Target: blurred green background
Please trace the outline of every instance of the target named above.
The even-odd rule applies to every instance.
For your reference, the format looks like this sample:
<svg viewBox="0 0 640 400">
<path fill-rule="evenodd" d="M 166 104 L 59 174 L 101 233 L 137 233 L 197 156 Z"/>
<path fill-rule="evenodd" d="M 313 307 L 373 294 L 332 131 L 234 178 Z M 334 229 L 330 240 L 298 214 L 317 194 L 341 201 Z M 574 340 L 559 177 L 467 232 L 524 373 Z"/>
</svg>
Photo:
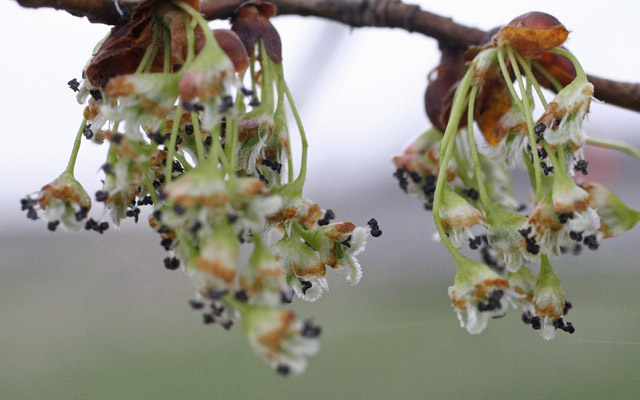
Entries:
<svg viewBox="0 0 640 400">
<path fill-rule="evenodd" d="M 295 302 L 301 318 L 312 316 L 323 328 L 320 353 L 311 358 L 304 376 L 279 377 L 249 349 L 242 327 L 236 326 L 228 333 L 219 326 L 203 326 L 200 314 L 189 309 L 187 302 L 194 294 L 184 274 L 162 268 L 162 253 L 155 235 L 138 226 L 125 226 L 121 232 L 99 235 L 42 232 L 43 226 L 34 227 L 33 232 L 3 233 L 0 237 L 3 271 L 0 283 L 0 399 L 214 399 L 437 398 L 597 398 L 638 399 L 640 360 L 640 271 L 637 260 L 637 229 L 625 238 L 604 243 L 599 251 L 554 261 L 568 297 L 574 306 L 567 318 L 578 328 L 573 336 L 561 332 L 549 343 L 519 320 L 519 312 L 511 312 L 503 319 L 491 321 L 485 333 L 473 337 L 460 328 L 445 291 L 453 278 L 453 266 L 444 249 L 413 233 L 405 234 L 412 214 L 392 220 L 379 219 L 385 233 L 378 241 L 372 239 L 361 259 L 365 276 L 359 286 L 348 288 L 341 276 L 330 276 L 330 290 L 316 303 Z M 426 215 L 419 228 L 428 226 Z"/>
</svg>

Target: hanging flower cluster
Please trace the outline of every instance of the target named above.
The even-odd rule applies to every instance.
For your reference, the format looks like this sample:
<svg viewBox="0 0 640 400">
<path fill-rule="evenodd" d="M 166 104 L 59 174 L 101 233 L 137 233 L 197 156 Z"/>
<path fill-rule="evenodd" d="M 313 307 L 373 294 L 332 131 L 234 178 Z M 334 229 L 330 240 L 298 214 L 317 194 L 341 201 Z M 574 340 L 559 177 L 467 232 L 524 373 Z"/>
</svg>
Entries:
<svg viewBox="0 0 640 400">
<path fill-rule="evenodd" d="M 196 298 L 190 301 L 191 308 L 202 311 L 204 324 L 218 323 L 227 330 L 241 320 L 252 348 L 282 374 L 303 372 L 307 357 L 317 352 L 321 329 L 310 321 L 301 321 L 292 311 L 284 309 L 295 295 L 304 300 L 317 300 L 327 288 L 326 269 L 344 269 L 348 284 L 356 285 L 363 274 L 356 256 L 364 249 L 368 236 L 378 237 L 382 233 L 375 218 L 360 227 L 348 222 L 334 222 L 335 214 L 302 197 L 306 175 L 307 143 L 304 129 L 283 74 L 280 37 L 268 19 L 276 13 L 276 7 L 267 2 L 246 2 L 233 17 L 231 30 L 211 30 L 199 12 L 198 0 L 177 1 L 144 0 L 134 8 L 129 21 L 112 29 L 83 70 L 83 81 L 73 80 L 68 83 L 86 109 L 67 169 L 56 180 L 21 201 L 29 219 L 45 218 L 51 231 L 61 225 L 72 230 L 83 228 L 101 233 L 126 218 L 140 219 L 141 207 L 152 206 L 148 222 L 161 238 L 160 244 L 168 253 L 163 265 L 170 270 L 182 269 L 196 287 Z M 104 173 L 103 188 L 94 194 L 95 201 L 104 203 L 104 213 L 95 220 L 89 216 L 92 200 L 72 174 L 82 139 L 109 146 L 106 160 L 101 168 Z M 294 176 L 287 108 L 292 111 L 303 144 L 299 175 Z M 240 264 L 239 253 L 244 246 L 252 252 L 246 265 Z"/>
<path fill-rule="evenodd" d="M 583 120 L 588 112 L 594 89 L 575 57 L 561 46 L 569 33 L 558 20 L 548 14 L 533 12 L 516 18 L 497 32 L 490 44 L 466 51 L 441 45 L 442 61 L 430 80 L 425 97 L 427 113 L 434 126 L 412 142 L 401 155 L 393 158 L 401 190 L 419 195 L 428 210 L 432 210 L 439 240 L 447 247 L 458 267 L 454 285 L 449 288 L 449 295 L 463 327 L 473 334 L 482 332 L 490 318 L 503 316 L 509 306 L 522 308 L 522 319 L 546 339 L 552 339 L 558 329 L 572 334 L 575 330 L 573 324 L 563 319 L 571 305 L 565 298 L 559 279 L 550 264 L 549 257 L 571 251 L 576 255 L 584 245 L 593 251 L 599 247 L 601 239 L 615 236 L 633 227 L 640 218 L 640 213 L 627 207 L 616 195 L 602 185 L 590 182 L 574 183 L 576 171 L 586 177 L 588 162 L 583 158 L 585 144 L 604 145 L 608 143 L 588 138 L 583 128 Z M 530 212 L 523 214 L 529 207 L 516 203 L 509 168 L 524 167 L 529 174 L 532 191 Z M 459 252 L 464 245 L 480 250 L 483 262 L 475 262 Z M 553 89 L 558 94 L 549 102 L 545 97 L 541 87 Z M 534 97 L 538 98 L 544 109 L 536 119 Z M 540 264 L 537 277 L 525 264 Z"/>
</svg>

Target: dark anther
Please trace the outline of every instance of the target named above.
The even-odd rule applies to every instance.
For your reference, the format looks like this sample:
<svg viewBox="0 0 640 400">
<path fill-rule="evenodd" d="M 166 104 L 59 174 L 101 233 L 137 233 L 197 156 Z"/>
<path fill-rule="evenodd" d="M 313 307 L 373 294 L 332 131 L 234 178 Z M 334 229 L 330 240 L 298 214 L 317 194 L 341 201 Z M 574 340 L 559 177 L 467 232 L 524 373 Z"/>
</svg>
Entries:
<svg viewBox="0 0 640 400">
<path fill-rule="evenodd" d="M 50 231 L 55 231 L 57 227 L 60 223 L 60 221 L 58 220 L 54 221 L 49 222 L 47 226 Z"/>
<path fill-rule="evenodd" d="M 97 222 L 92 218 L 90 218 L 85 224 L 85 230 L 90 230 L 94 229 L 97 225 Z"/>
<path fill-rule="evenodd" d="M 204 110 L 203 106 L 200 105 L 196 103 L 184 102 L 183 101 L 182 105 L 185 110 L 191 112 L 196 112 Z"/>
<path fill-rule="evenodd" d="M 76 221 L 78 222 L 86 218 L 87 217 L 88 209 L 87 207 L 81 207 L 79 211 L 74 214 Z"/>
<path fill-rule="evenodd" d="M 98 101 L 102 100 L 102 95 L 100 91 L 101 90 L 95 89 L 91 90 L 90 89 L 90 94 L 93 98 L 94 100 Z"/>
<path fill-rule="evenodd" d="M 253 95 L 253 91 L 247 88 L 243 87 L 241 87 L 241 91 L 243 95 L 248 97 Z"/>
<path fill-rule="evenodd" d="M 105 174 L 113 174 L 113 168 L 111 164 L 107 163 L 106 163 L 101 166 L 103 167 L 101 167 Z"/>
<path fill-rule="evenodd" d="M 162 135 L 158 131 L 154 132 L 148 133 L 148 137 L 152 140 L 159 145 L 162 145 L 165 141 L 169 139 L 169 135 Z M 166 160 L 165 163 L 166 165 Z"/>
<path fill-rule="evenodd" d="M 218 112 L 220 113 L 224 113 L 233 107 L 233 105 L 234 105 L 232 96 L 228 95 L 227 95 L 223 98 L 222 103 L 218 108 Z"/>
<path fill-rule="evenodd" d="M 528 238 L 526 239 L 527 251 L 533 255 L 537 255 L 540 251 L 540 247 L 535 240 L 535 238 Z"/>
<path fill-rule="evenodd" d="M 250 106 L 255 107 L 259 106 L 260 104 L 260 100 L 256 97 L 258 96 L 252 96 L 250 101 L 249 104 Z"/>
<path fill-rule="evenodd" d="M 224 289 L 212 289 L 207 292 L 208 297 L 213 300 L 218 300 L 228 293 L 228 290 Z"/>
<path fill-rule="evenodd" d="M 312 287 L 312 283 L 310 281 L 302 280 L 300 281 L 301 285 L 301 289 L 303 294 L 306 294 L 306 291 L 310 289 Z"/>
<path fill-rule="evenodd" d="M 36 210 L 33 208 L 29 208 L 27 212 L 27 218 L 31 219 L 32 220 L 37 220 L 38 218 L 38 216 Z"/>
<path fill-rule="evenodd" d="M 124 136 L 120 133 L 116 133 L 112 136 L 111 141 L 116 144 L 120 144 L 122 141 Z"/>
<path fill-rule="evenodd" d="M 541 329 L 541 320 L 539 316 L 534 316 L 531 320 L 532 327 L 534 330 L 538 330 Z"/>
<path fill-rule="evenodd" d="M 291 289 L 286 289 L 281 292 L 281 296 L 280 299 L 282 303 L 287 304 L 292 303 L 294 294 L 294 291 Z"/>
<path fill-rule="evenodd" d="M 205 145 L 210 146 L 212 143 L 212 138 L 211 136 L 207 136 L 205 139 Z"/>
<path fill-rule="evenodd" d="M 401 188 L 406 194 L 408 185 L 408 181 L 406 178 L 405 174 L 407 171 L 405 167 L 397 169 L 394 173 L 393 176 L 398 180 L 400 188 Z"/>
<path fill-rule="evenodd" d="M 563 315 L 566 315 L 568 312 L 572 307 L 572 303 L 565 301 L 565 304 L 563 310 Z"/>
<path fill-rule="evenodd" d="M 555 128 L 559 127 L 560 123 L 561 125 L 562 119 L 560 118 L 556 119 L 554 122 L 554 126 Z"/>
<path fill-rule="evenodd" d="M 523 312 L 521 317 L 523 322 L 526 324 L 531 324 L 533 316 L 532 315 L 529 311 L 525 311 L 527 312 Z"/>
<path fill-rule="evenodd" d="M 322 331 L 321 327 L 316 325 L 315 327 L 310 320 L 306 320 L 308 321 L 305 321 L 303 327 L 301 331 L 301 335 L 302 337 L 311 338 L 315 338 L 319 337 Z"/>
<path fill-rule="evenodd" d="M 559 318 L 553 322 L 553 325 L 555 329 L 563 329 L 565 328 L 565 324 L 563 318 L 561 317 Z"/>
<path fill-rule="evenodd" d="M 371 232 L 370 231 L 372 237 L 376 237 L 376 238 L 381 236 L 382 235 L 382 231 L 379 229 L 372 229 Z"/>
<path fill-rule="evenodd" d="M 129 217 L 133 217 L 135 221 L 135 223 L 137 223 L 139 219 L 140 209 L 138 208 L 133 208 L 135 209 L 127 210 L 126 212 L 126 216 Z"/>
<path fill-rule="evenodd" d="M 259 176 L 260 181 L 264 182 L 266 184 L 270 183 L 269 182 L 267 178 L 258 170 L 256 169 L 257 172 Z"/>
<path fill-rule="evenodd" d="M 157 232 L 161 234 L 166 234 L 170 232 L 171 230 L 172 229 L 168 226 L 163 224 L 158 228 Z"/>
<path fill-rule="evenodd" d="M 565 223 L 570 219 L 572 218 L 573 214 L 574 213 L 571 212 L 567 213 L 558 213 L 557 215 L 560 223 L 564 224 Z"/>
<path fill-rule="evenodd" d="M 521 204 L 517 207 L 516 211 L 521 212 L 525 210 L 526 210 L 527 206 L 526 204 Z"/>
<path fill-rule="evenodd" d="M 173 257 L 167 257 L 163 260 L 165 268 L 169 270 L 174 270 L 178 269 L 180 265 L 180 261 L 177 258 Z"/>
<path fill-rule="evenodd" d="M 211 304 L 211 311 L 214 316 L 219 317 L 221 316 L 224 311 L 224 306 L 216 306 L 215 304 Z"/>
<path fill-rule="evenodd" d="M 100 202 L 104 202 L 108 199 L 109 195 L 110 194 L 106 191 L 104 191 L 100 190 L 95 193 L 95 197 L 96 201 Z"/>
<path fill-rule="evenodd" d="M 221 324 L 225 330 L 230 330 L 234 323 L 233 322 L 233 321 L 229 320 Z"/>
<path fill-rule="evenodd" d="M 543 147 L 538 149 L 538 153 L 539 159 L 543 159 L 547 157 L 548 155 L 546 149 Z"/>
<path fill-rule="evenodd" d="M 470 198 L 473 200 L 478 200 L 479 196 L 479 192 L 475 189 L 474 188 L 470 188 L 464 192 Z"/>
<path fill-rule="evenodd" d="M 290 372 L 290 367 L 289 367 L 286 365 L 281 364 L 276 367 L 276 372 L 281 375 L 283 376 L 287 376 Z"/>
<path fill-rule="evenodd" d="M 546 126 L 543 122 L 539 123 L 534 127 L 534 133 L 536 134 L 539 138 L 546 129 Z"/>
<path fill-rule="evenodd" d="M 480 237 L 477 237 L 473 238 L 469 238 L 469 245 L 470 249 L 475 250 L 476 250 L 481 246 L 482 242 L 482 238 Z"/>
<path fill-rule="evenodd" d="M 521 229 L 517 231 L 525 238 L 529 237 L 528 236 L 532 231 L 532 227 L 530 226 L 525 229 Z"/>
<path fill-rule="evenodd" d="M 173 242 L 174 241 L 170 238 L 165 238 L 161 240 L 161 246 L 167 251 L 170 249 Z"/>
<path fill-rule="evenodd" d="M 204 307 L 204 303 L 194 300 L 190 300 L 189 303 L 190 307 L 195 310 L 199 310 L 203 308 Z"/>
<path fill-rule="evenodd" d="M 74 78 L 68 82 L 67 83 L 67 84 L 71 90 L 75 91 L 73 92 L 78 92 L 79 90 L 80 83 L 78 82 L 76 78 Z"/>
<path fill-rule="evenodd" d="M 570 231 L 569 235 L 571 240 L 578 242 L 580 242 L 583 240 L 582 233 L 583 235 L 583 231 L 578 232 L 572 231 Z"/>
<path fill-rule="evenodd" d="M 203 313 L 203 322 L 206 326 L 215 322 L 215 319 L 213 315 L 205 313 L 204 315 Z"/>
<path fill-rule="evenodd" d="M 108 230 L 109 226 L 109 223 L 105 221 L 103 222 L 102 222 L 97 226 L 99 230 L 97 231 L 102 234 L 104 231 Z"/>
<path fill-rule="evenodd" d="M 200 221 L 196 221 L 191 227 L 189 230 L 190 230 L 190 232 L 194 234 L 198 232 L 202 227 L 202 223 Z"/>
<path fill-rule="evenodd" d="M 422 180 L 422 178 L 420 174 L 418 172 L 414 171 L 409 171 L 407 172 L 413 182 L 417 184 L 418 183 Z"/>
<path fill-rule="evenodd" d="M 586 237 L 585 236 L 583 243 L 587 246 L 588 246 L 590 250 L 597 250 L 599 246 L 599 244 L 595 235 L 590 235 Z"/>
<path fill-rule="evenodd" d="M 146 196 L 138 200 L 137 203 L 138 206 L 151 205 L 153 204 L 153 201 L 150 195 L 146 195 Z"/>
<path fill-rule="evenodd" d="M 346 239 L 340 242 L 343 245 L 350 248 L 351 246 L 350 242 L 351 242 L 352 237 L 350 234 Z"/>
<path fill-rule="evenodd" d="M 174 160 L 172 166 L 172 172 L 175 173 L 183 173 L 184 171 L 184 169 L 180 162 L 176 160 Z"/>
<path fill-rule="evenodd" d="M 575 329 L 572 323 L 571 322 L 567 322 L 563 330 L 566 332 L 570 333 L 568 334 L 573 334 L 575 331 Z"/>
<path fill-rule="evenodd" d="M 91 139 L 93 136 L 93 132 L 91 129 L 91 124 L 87 124 L 82 130 L 82 133 L 87 140 Z"/>
<path fill-rule="evenodd" d="M 584 160 L 578 160 L 574 166 L 575 171 L 580 172 L 582 172 L 584 176 L 588 175 L 587 166 L 588 168 L 588 161 Z"/>
<path fill-rule="evenodd" d="M 234 297 L 238 300 L 243 302 L 247 302 L 248 300 L 248 296 L 247 292 L 243 290 L 238 290 L 234 295 Z"/>
<path fill-rule="evenodd" d="M 194 132 L 194 128 L 192 124 L 187 124 L 185 127 L 185 131 L 186 135 L 192 135 Z"/>
<path fill-rule="evenodd" d="M 186 212 L 186 208 L 180 204 L 175 204 L 173 208 L 174 208 L 174 213 L 175 211 L 176 215 L 181 216 Z"/>
<path fill-rule="evenodd" d="M 227 215 L 227 221 L 231 224 L 235 223 L 238 219 L 238 215 L 229 213 Z"/>
</svg>

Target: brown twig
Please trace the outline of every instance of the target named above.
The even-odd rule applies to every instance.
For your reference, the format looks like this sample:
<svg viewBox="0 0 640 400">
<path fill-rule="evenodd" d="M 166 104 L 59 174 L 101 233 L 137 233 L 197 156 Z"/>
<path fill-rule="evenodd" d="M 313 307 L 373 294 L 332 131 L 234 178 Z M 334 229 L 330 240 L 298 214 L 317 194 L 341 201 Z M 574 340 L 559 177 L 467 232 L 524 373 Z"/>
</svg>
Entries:
<svg viewBox="0 0 640 400">
<path fill-rule="evenodd" d="M 452 20 L 420 9 L 420 6 L 406 4 L 399 0 L 269 0 L 277 5 L 280 15 L 314 16 L 344 23 L 353 27 L 380 27 L 399 28 L 412 32 L 418 32 L 452 46 L 462 46 L 477 45 L 486 42 L 490 36 L 488 32 L 456 23 Z M 44 7 L 65 10 L 76 16 L 86 16 L 91 22 L 115 25 L 127 17 L 136 0 L 118 0 L 119 12 L 113 0 L 17 0 L 20 5 L 33 8 Z M 595 86 L 595 97 L 607 103 L 640 112 L 640 84 L 616 81 L 589 75 L 589 79 Z M 223 19 L 232 16 L 234 10 L 246 0 L 201 0 L 201 12 L 209 19 Z"/>
</svg>

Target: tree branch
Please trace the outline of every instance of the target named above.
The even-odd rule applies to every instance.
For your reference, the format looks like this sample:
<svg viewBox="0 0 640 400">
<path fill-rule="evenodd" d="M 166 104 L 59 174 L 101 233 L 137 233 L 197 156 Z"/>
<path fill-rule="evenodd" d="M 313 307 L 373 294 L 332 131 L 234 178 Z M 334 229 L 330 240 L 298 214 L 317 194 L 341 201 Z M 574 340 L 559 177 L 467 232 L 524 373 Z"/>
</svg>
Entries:
<svg viewBox="0 0 640 400">
<path fill-rule="evenodd" d="M 399 0 L 269 0 L 278 6 L 278 14 L 283 15 L 313 16 L 340 22 L 353 27 L 377 27 L 400 28 L 408 31 L 421 33 L 452 46 L 464 47 L 486 43 L 493 33 L 456 23 L 452 20 L 423 10 L 418 6 L 403 3 Z M 118 0 L 117 3 L 112 0 L 17 0 L 20 5 L 31 8 L 48 7 L 67 11 L 76 16 L 86 16 L 91 22 L 115 25 L 127 17 L 136 0 Z M 595 87 L 595 97 L 607 103 L 640 112 L 640 84 L 616 81 L 589 75 L 589 79 Z M 201 0 L 201 12 L 209 19 L 224 19 L 231 16 L 236 8 L 246 0 Z M 118 12 L 117 4 L 122 14 Z"/>
</svg>

